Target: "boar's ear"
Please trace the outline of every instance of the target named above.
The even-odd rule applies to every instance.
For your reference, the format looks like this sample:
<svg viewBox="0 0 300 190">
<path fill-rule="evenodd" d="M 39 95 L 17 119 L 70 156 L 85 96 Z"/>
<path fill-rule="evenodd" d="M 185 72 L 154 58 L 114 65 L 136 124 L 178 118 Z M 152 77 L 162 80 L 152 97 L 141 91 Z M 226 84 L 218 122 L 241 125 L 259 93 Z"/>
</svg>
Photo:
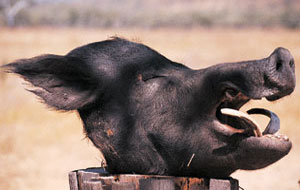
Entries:
<svg viewBox="0 0 300 190">
<path fill-rule="evenodd" d="M 96 97 L 97 79 L 94 78 L 90 68 L 82 61 L 77 58 L 54 55 L 42 55 L 34 58 L 21 60 L 2 66 L 7 70 L 5 71 L 18 74 L 32 84 L 35 88 L 30 91 L 40 97 L 46 104 L 59 110 L 72 110 L 81 108 L 95 101 Z"/>
</svg>

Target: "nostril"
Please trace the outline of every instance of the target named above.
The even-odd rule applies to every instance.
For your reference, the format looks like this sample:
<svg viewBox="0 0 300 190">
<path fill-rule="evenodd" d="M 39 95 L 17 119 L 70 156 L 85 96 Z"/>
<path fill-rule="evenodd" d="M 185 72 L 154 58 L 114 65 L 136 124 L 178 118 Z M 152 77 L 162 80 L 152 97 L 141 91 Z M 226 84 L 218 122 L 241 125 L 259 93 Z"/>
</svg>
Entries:
<svg viewBox="0 0 300 190">
<path fill-rule="evenodd" d="M 282 65 L 282 61 L 280 60 L 278 60 L 276 64 L 276 69 L 277 71 L 281 69 Z"/>
<path fill-rule="evenodd" d="M 294 60 L 293 59 L 289 62 L 289 65 L 292 69 L 294 66 Z"/>
</svg>

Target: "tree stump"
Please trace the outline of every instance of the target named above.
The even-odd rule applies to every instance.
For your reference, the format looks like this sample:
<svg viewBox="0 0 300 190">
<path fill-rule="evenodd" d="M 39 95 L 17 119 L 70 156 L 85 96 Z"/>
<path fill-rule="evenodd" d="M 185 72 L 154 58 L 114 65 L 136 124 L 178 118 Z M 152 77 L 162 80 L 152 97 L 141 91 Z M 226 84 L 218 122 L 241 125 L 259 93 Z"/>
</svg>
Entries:
<svg viewBox="0 0 300 190">
<path fill-rule="evenodd" d="M 115 175 L 111 175 L 103 168 L 87 168 L 73 171 L 69 173 L 69 178 L 70 190 L 239 190 L 238 180 L 232 178 L 224 179 L 197 178 L 189 177 L 176 177 L 170 176 L 148 175 L 137 175 L 127 174 Z"/>
</svg>

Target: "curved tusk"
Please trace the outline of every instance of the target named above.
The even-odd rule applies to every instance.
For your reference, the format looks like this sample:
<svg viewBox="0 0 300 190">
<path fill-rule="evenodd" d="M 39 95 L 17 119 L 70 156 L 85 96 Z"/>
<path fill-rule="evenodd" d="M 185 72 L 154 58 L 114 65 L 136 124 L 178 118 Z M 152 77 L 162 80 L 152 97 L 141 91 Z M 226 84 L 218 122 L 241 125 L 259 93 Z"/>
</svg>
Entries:
<svg viewBox="0 0 300 190">
<path fill-rule="evenodd" d="M 266 128 L 263 132 L 262 134 L 264 135 L 267 134 L 274 134 L 279 131 L 280 127 L 280 120 L 278 116 L 275 113 L 265 109 L 259 108 L 255 108 L 247 111 L 248 114 L 262 114 L 269 117 L 270 119 L 270 120 Z"/>
<path fill-rule="evenodd" d="M 220 110 L 222 114 L 231 116 L 235 117 L 239 117 L 239 118 L 244 120 L 246 120 L 244 121 L 251 125 L 249 126 L 253 128 L 253 131 L 256 137 L 261 137 L 262 135 L 260 128 L 258 123 L 246 113 L 233 109 L 229 108 L 223 108 Z"/>
</svg>

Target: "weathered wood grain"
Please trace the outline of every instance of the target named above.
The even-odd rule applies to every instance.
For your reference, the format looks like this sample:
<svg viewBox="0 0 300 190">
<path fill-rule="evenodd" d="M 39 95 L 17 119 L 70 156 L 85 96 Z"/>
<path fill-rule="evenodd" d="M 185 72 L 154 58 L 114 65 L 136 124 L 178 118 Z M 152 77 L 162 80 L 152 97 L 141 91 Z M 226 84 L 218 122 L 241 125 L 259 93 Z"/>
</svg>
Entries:
<svg viewBox="0 0 300 190">
<path fill-rule="evenodd" d="M 127 174 L 117 175 L 111 175 L 102 168 L 88 168 L 70 172 L 69 175 L 70 190 L 239 190 L 238 180 L 230 178 L 228 179 L 216 179 L 202 178 L 180 177 L 169 176 L 147 175 L 137 175 Z"/>
</svg>

